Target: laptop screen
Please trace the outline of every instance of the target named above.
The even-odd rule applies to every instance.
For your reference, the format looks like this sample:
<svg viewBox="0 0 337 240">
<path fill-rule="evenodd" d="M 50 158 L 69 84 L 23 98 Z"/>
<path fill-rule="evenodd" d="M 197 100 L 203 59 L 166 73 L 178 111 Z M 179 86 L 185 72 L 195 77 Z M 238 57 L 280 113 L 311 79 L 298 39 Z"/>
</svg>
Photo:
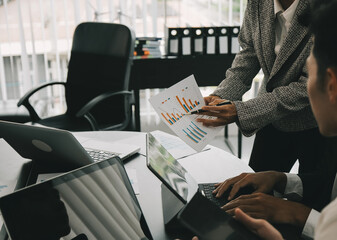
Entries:
<svg viewBox="0 0 337 240">
<path fill-rule="evenodd" d="M 12 240 L 21 239 L 28 239 L 30 234 L 34 235 L 34 227 L 39 233 L 43 232 L 57 236 L 61 237 L 66 240 L 75 238 L 80 239 L 144 239 L 151 238 L 149 231 L 141 210 L 123 166 L 118 158 L 113 158 L 104 161 L 98 162 L 62 175 L 42 183 L 24 189 L 3 197 L 0 200 L 0 206 L 5 222 L 6 227 Z M 68 218 L 69 226 L 64 224 Z M 70 226 L 70 233 L 64 229 L 69 229 Z M 32 239 L 41 239 L 34 236 Z M 42 239 L 53 239 L 44 237 Z M 65 205 L 65 210 L 61 207 Z M 63 233 L 67 233 L 66 237 Z"/>
<path fill-rule="evenodd" d="M 151 133 L 147 133 L 147 165 L 152 172 L 184 203 L 188 202 L 194 195 L 198 189 L 198 185 L 192 177 L 174 157 L 167 151 Z"/>
</svg>

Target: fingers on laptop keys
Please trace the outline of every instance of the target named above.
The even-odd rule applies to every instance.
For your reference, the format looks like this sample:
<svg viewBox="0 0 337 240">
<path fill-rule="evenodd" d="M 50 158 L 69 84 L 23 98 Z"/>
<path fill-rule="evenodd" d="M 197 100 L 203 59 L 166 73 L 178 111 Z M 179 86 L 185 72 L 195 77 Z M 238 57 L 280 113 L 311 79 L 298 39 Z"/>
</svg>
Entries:
<svg viewBox="0 0 337 240">
<path fill-rule="evenodd" d="M 243 173 L 235 177 L 228 179 L 221 183 L 216 184 L 216 189 L 212 192 L 217 195 L 216 196 L 216 197 L 220 197 L 224 195 L 226 191 L 228 194 L 228 200 L 231 200 L 237 193 L 242 186 L 240 185 L 240 181 L 246 177 L 247 173 Z"/>
<path fill-rule="evenodd" d="M 212 192 L 214 193 L 216 198 L 224 198 L 230 201 L 238 197 L 238 196 L 250 194 L 254 192 L 255 192 L 254 186 L 251 185 L 251 183 L 247 177 L 250 174 L 246 173 L 243 173 L 235 177 L 229 179 L 221 183 L 219 183 L 215 185 L 216 189 Z"/>
</svg>

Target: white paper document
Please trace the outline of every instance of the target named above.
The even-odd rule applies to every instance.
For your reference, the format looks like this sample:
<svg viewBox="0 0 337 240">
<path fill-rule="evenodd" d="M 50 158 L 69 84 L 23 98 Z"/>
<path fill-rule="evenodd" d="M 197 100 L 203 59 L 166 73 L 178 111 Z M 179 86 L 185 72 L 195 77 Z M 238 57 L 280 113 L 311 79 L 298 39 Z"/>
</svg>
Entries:
<svg viewBox="0 0 337 240">
<path fill-rule="evenodd" d="M 205 105 L 204 100 L 195 79 L 193 75 L 192 75 L 155 96 L 149 99 L 150 102 L 161 119 L 168 126 L 186 143 L 194 149 L 199 152 L 207 145 L 220 130 L 223 127 L 206 127 L 195 120 L 198 118 L 213 118 L 205 115 L 184 115 L 190 112 L 200 109 Z"/>
<path fill-rule="evenodd" d="M 198 152 L 189 146 L 183 141 L 178 137 L 158 130 L 150 132 L 159 142 L 175 159 L 179 159 L 198 153 Z M 208 150 L 211 148 L 207 147 L 202 151 Z"/>
</svg>

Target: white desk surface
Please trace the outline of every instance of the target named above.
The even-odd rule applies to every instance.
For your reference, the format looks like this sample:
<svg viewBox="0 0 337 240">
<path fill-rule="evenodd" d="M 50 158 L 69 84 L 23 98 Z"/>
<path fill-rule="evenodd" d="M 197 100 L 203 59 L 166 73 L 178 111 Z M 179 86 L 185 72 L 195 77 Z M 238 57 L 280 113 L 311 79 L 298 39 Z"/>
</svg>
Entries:
<svg viewBox="0 0 337 240">
<path fill-rule="evenodd" d="M 146 165 L 146 133 L 134 132 L 106 131 L 100 131 L 96 132 L 77 132 L 73 134 L 78 138 L 93 138 L 100 140 L 130 144 L 137 145 L 141 147 L 140 155 L 125 163 L 126 170 L 135 169 L 136 171 L 139 190 L 140 194 L 137 196 L 142 209 L 151 232 L 154 239 L 169 239 L 164 230 L 161 196 L 161 183 L 149 170 Z M 218 182 L 237 175 L 243 172 L 252 172 L 252 169 L 246 164 L 235 156 L 216 147 L 212 146 L 209 150 L 180 159 L 180 162 L 199 183 L 214 182 Z M 21 158 L 4 140 L 0 139 L 0 151 L 2 155 L 0 162 L 0 186 L 11 182 L 14 184 L 20 173 L 21 167 L 27 160 Z M 1 227 L 1 219 L 0 221 L 0 229 Z"/>
<path fill-rule="evenodd" d="M 115 141 L 141 146 L 141 155 L 131 161 L 125 163 L 126 170 L 131 169 L 136 169 L 139 189 L 140 194 L 137 196 L 142 209 L 151 232 L 154 239 L 169 239 L 165 233 L 163 221 L 161 194 L 161 184 L 160 180 L 150 172 L 146 165 L 146 133 L 132 132 L 113 132 L 87 132 L 75 133 L 75 136 L 84 137 L 96 138 L 100 140 Z M 224 151 L 216 147 L 211 146 L 211 149 L 203 152 L 180 159 L 179 161 L 194 178 L 200 183 L 218 182 L 237 175 L 243 172 L 252 172 L 252 169 L 244 162 L 230 153 Z"/>
</svg>

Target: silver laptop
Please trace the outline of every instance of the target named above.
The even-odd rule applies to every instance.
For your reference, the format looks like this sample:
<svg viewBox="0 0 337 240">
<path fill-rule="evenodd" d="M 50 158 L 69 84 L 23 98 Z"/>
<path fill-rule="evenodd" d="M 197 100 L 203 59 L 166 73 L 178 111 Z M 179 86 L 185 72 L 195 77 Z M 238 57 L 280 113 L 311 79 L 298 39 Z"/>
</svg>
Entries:
<svg viewBox="0 0 337 240">
<path fill-rule="evenodd" d="M 140 147 L 133 145 L 123 144 L 123 148 L 121 148 L 121 144 L 117 144 L 116 148 L 114 148 L 114 143 L 111 143 L 111 151 L 96 149 L 85 149 L 73 135 L 68 131 L 58 129 L 15 123 L 4 121 L 0 121 L 0 138 L 2 138 L 18 152 L 22 157 L 31 159 L 41 166 L 54 169 L 56 171 L 63 171 L 70 170 L 87 165 L 96 161 L 110 158 L 114 156 L 118 156 L 123 160 L 140 151 Z"/>
<path fill-rule="evenodd" d="M 0 198 L 0 209 L 8 232 L 12 240 L 29 239 L 60 239 L 64 240 L 79 239 L 93 240 L 112 239 L 126 239 L 135 240 L 152 239 L 149 229 L 126 172 L 122 163 L 118 157 L 115 157 L 88 165 L 46 181 L 20 190 Z"/>
</svg>

